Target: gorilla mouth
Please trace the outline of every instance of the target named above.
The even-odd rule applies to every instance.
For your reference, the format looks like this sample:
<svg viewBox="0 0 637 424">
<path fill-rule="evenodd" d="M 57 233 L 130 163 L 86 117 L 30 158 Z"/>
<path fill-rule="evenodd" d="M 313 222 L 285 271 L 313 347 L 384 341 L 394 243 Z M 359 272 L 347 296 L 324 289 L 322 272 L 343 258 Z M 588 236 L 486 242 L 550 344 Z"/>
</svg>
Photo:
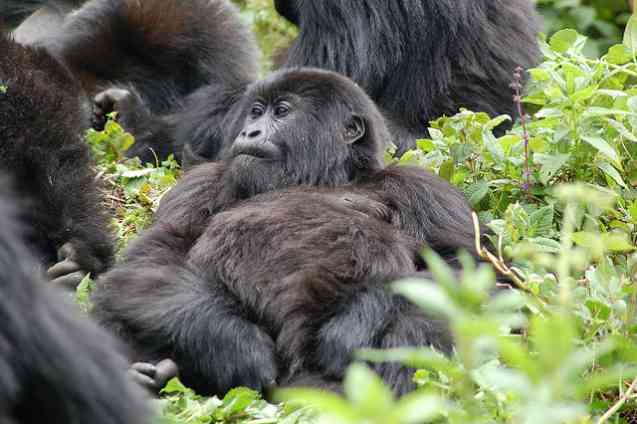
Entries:
<svg viewBox="0 0 637 424">
<path fill-rule="evenodd" d="M 242 149 L 237 149 L 233 152 L 233 156 L 236 157 L 243 155 L 248 156 L 250 156 L 258 158 L 266 159 L 270 158 L 270 154 L 264 150 L 263 149 L 253 148 L 240 148 Z"/>
<path fill-rule="evenodd" d="M 257 144 L 249 143 L 236 143 L 232 149 L 232 157 L 237 157 L 242 155 L 249 156 L 261 159 L 267 159 L 272 160 L 276 159 L 279 155 L 279 150 L 276 146 L 271 143 L 261 143 Z"/>
</svg>

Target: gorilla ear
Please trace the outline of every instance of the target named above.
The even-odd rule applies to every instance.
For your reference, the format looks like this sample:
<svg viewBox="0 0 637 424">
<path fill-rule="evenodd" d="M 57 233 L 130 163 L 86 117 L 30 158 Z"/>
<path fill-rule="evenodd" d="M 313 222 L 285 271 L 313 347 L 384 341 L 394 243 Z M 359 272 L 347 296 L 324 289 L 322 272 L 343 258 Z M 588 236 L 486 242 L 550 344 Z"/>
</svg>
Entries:
<svg viewBox="0 0 637 424">
<path fill-rule="evenodd" d="M 355 143 L 363 138 L 366 134 L 366 124 L 362 117 L 354 115 L 350 117 L 350 120 L 345 124 L 344 135 L 344 142 L 347 144 L 351 144 Z"/>
</svg>

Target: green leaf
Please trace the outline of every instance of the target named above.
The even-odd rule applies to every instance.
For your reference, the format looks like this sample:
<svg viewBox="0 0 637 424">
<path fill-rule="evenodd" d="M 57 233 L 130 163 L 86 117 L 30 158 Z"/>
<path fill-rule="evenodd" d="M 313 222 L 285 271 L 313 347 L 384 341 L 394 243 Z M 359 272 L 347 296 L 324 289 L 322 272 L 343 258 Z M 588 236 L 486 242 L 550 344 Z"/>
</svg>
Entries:
<svg viewBox="0 0 637 424">
<path fill-rule="evenodd" d="M 567 357 L 573 352 L 576 339 L 576 332 L 573 317 L 566 314 L 558 314 L 550 317 L 533 317 L 530 332 L 531 338 L 537 354 L 537 358 L 546 374 L 549 375 L 562 364 Z"/>
<path fill-rule="evenodd" d="M 86 275 L 82 280 L 78 286 L 75 293 L 75 301 L 78 305 L 81 311 L 85 313 L 90 313 L 93 307 L 91 300 L 91 295 L 95 287 L 95 284 L 90 275 Z"/>
<path fill-rule="evenodd" d="M 467 187 L 465 191 L 470 204 L 475 209 L 479 203 L 486 197 L 489 192 L 489 184 L 485 181 L 480 181 Z"/>
<path fill-rule="evenodd" d="M 560 53 L 564 53 L 573 47 L 578 38 L 578 34 L 577 31 L 570 29 L 566 29 L 559 31 L 551 37 L 549 44 L 554 51 Z"/>
<path fill-rule="evenodd" d="M 394 419 L 389 421 L 404 424 L 415 424 L 431 422 L 448 412 L 450 408 L 448 403 L 442 397 L 424 393 L 413 392 L 405 396 L 399 401 L 391 415 L 392 419 Z"/>
<path fill-rule="evenodd" d="M 570 155 L 566 154 L 534 154 L 534 161 L 541 165 L 540 179 L 543 184 L 547 184 L 552 177 L 559 172 L 562 168 L 570 159 Z"/>
<path fill-rule="evenodd" d="M 618 154 L 616 151 L 607 141 L 600 137 L 596 136 L 585 136 L 587 135 L 581 137 L 583 140 L 616 163 L 620 163 L 620 159 Z"/>
<path fill-rule="evenodd" d="M 377 375 L 367 366 L 359 363 L 355 363 L 348 368 L 344 383 L 344 390 L 347 397 L 358 411 L 369 417 L 377 417 L 385 415 L 390 411 L 394 403 L 394 399 L 392 391 L 386 386 L 381 378 Z"/>
<path fill-rule="evenodd" d="M 259 393 L 246 388 L 236 388 L 229 391 L 224 397 L 219 412 L 224 417 L 229 417 L 245 410 L 245 409 L 256 401 L 260 399 Z"/>
<path fill-rule="evenodd" d="M 273 397 L 275 401 L 281 402 L 283 401 L 302 404 L 311 406 L 320 411 L 321 415 L 331 420 L 334 424 L 344 423 L 356 423 L 363 418 L 357 410 L 344 399 L 334 393 L 321 390 L 307 389 L 282 389 L 275 391 Z"/>
<path fill-rule="evenodd" d="M 605 58 L 609 63 L 618 65 L 622 65 L 627 63 L 631 61 L 633 57 L 631 50 L 627 45 L 623 44 L 618 44 L 620 45 L 615 45 L 610 48 Z"/>
<path fill-rule="evenodd" d="M 601 162 L 596 165 L 601 170 L 623 188 L 628 188 L 626 184 L 618 171 L 610 164 L 606 162 Z"/>
<path fill-rule="evenodd" d="M 436 314 L 445 316 L 451 318 L 455 318 L 461 316 L 461 311 L 456 307 L 454 303 L 444 290 L 440 287 L 431 283 L 424 281 L 410 279 L 397 282 L 393 285 L 395 292 L 405 297 L 420 307 L 424 311 L 429 314 Z"/>
<path fill-rule="evenodd" d="M 627 24 L 625 29 L 623 42 L 626 47 L 632 52 L 634 57 L 637 47 L 637 15 L 633 14 L 630 18 Z"/>
<path fill-rule="evenodd" d="M 527 232 L 527 235 L 533 237 L 538 237 L 550 235 L 553 229 L 554 209 L 552 206 L 546 206 L 535 211 L 529 215 L 529 222 L 530 226 Z"/>
</svg>

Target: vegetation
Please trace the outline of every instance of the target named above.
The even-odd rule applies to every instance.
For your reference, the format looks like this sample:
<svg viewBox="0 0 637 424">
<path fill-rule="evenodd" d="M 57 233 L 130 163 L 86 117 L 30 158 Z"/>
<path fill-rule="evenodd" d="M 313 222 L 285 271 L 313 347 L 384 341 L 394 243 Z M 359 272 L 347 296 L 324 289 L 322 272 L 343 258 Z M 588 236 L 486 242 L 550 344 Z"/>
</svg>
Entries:
<svg viewBox="0 0 637 424">
<path fill-rule="evenodd" d="M 585 51 L 591 57 L 597 57 L 606 52 L 608 48 L 621 40 L 623 29 L 630 15 L 628 4 L 628 0 L 535 0 L 544 20 L 544 31 L 548 34 L 552 34 L 564 28 L 572 28 L 589 37 Z"/>
<path fill-rule="evenodd" d="M 394 289 L 428 311 L 448 318 L 457 343 L 456 354 L 450 359 L 428 349 L 359 352 L 360 361 L 349 369 L 343 396 L 307 390 L 280 391 L 277 396 L 284 404 L 270 405 L 245 388 L 232 391 L 223 399 L 201 398 L 174 379 L 157 405 L 165 423 L 540 423 L 631 423 L 637 421 L 637 259 L 637 89 L 636 26 L 631 20 L 624 43 L 605 48 L 618 39 L 619 31 L 627 9 L 623 0 L 574 1 L 540 0 L 549 28 L 572 26 L 596 38 L 592 42 L 574 30 L 560 30 L 543 42 L 544 62 L 530 71 L 531 81 L 521 105 L 529 114 L 502 138 L 493 135 L 492 129 L 508 117 L 492 117 L 468 111 L 432 122 L 429 139 L 419 141 L 418 148 L 395 160 L 388 154 L 388 161 L 425 167 L 462 188 L 482 220 L 493 230 L 494 252 L 479 246 L 490 266 L 478 265 L 464 256 L 464 275 L 460 282 L 434 253 L 424 252 L 436 282 L 406 281 L 394 283 Z M 180 170 L 173 160 L 151 166 L 123 158 L 123 153 L 133 140 L 111 121 L 103 133 L 88 132 L 103 179 L 108 183 L 107 203 L 115 212 L 120 247 L 148 224 L 162 194 L 178 179 Z M 378 361 L 399 361 L 417 369 L 414 378 L 420 389 L 396 400 L 368 365 Z M 261 0 L 243 2 L 246 15 L 275 39 L 261 39 L 271 51 L 289 36 L 289 26 L 273 19 L 272 10 L 257 7 Z M 510 276 L 518 291 L 496 287 L 494 268 Z M 519 90 L 520 75 L 512 76 L 512 95 Z M 281 32 L 271 33 L 269 25 L 280 25 Z M 86 300 L 84 284 L 79 297 Z"/>
</svg>

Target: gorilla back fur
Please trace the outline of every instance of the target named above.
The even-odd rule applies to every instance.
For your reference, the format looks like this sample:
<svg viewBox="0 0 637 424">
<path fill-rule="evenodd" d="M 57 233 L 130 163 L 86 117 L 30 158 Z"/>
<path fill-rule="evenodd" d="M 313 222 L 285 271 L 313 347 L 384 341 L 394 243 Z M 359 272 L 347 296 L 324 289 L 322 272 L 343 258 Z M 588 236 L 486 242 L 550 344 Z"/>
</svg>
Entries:
<svg viewBox="0 0 637 424">
<path fill-rule="evenodd" d="M 527 68 L 537 63 L 539 56 L 537 39 L 538 21 L 530 0 L 408 0 L 398 1 L 376 0 L 325 0 L 319 1 L 275 0 L 276 9 L 287 18 L 299 25 L 300 33 L 284 59 L 284 66 L 313 66 L 335 71 L 348 76 L 362 86 L 388 117 L 397 143 L 403 150 L 415 145 L 415 140 L 426 134 L 429 121 L 443 115 L 453 115 L 462 107 L 495 115 L 506 113 L 515 116 L 514 105 L 509 85 L 516 66 Z"/>
<path fill-rule="evenodd" d="M 119 424 L 136 424 L 149 423 L 144 397 L 126 376 L 126 363 L 117 351 L 119 345 L 95 325 L 73 312 L 73 308 L 59 297 L 59 293 L 47 288 L 38 276 L 34 260 L 23 246 L 14 208 L 14 200 L 7 195 L 2 181 L 0 181 L 0 323 L 0 422 L 15 424 L 66 423 Z"/>
<path fill-rule="evenodd" d="M 186 2 L 181 0 L 91 0 L 73 13 L 66 16 L 62 30 L 41 41 L 44 46 L 71 69 L 81 80 L 86 91 L 91 94 L 109 84 L 130 84 L 136 89 L 153 113 L 162 113 L 175 108 L 175 101 L 207 83 L 217 83 L 243 79 L 253 80 L 257 77 L 258 54 L 254 37 L 245 25 L 241 24 L 237 8 L 227 0 L 194 0 Z M 5 10 L 6 15 L 23 8 L 55 4 L 55 0 L 8 0 Z M 72 0 L 67 0 L 62 4 L 69 4 Z"/>
<path fill-rule="evenodd" d="M 0 169 L 13 177 L 21 197 L 34 203 L 29 209 L 29 237 L 42 263 L 50 265 L 57 260 L 57 251 L 63 244 L 75 240 L 83 258 L 80 262 L 84 269 L 94 275 L 104 270 L 112 260 L 111 238 L 96 182 L 88 147 L 81 138 L 82 132 L 89 124 L 89 114 L 82 99 L 81 88 L 65 68 L 41 48 L 21 46 L 0 33 L 0 50 L 3 56 L 0 62 L 0 84 L 5 86 L 4 92 L 0 92 Z"/>
</svg>

